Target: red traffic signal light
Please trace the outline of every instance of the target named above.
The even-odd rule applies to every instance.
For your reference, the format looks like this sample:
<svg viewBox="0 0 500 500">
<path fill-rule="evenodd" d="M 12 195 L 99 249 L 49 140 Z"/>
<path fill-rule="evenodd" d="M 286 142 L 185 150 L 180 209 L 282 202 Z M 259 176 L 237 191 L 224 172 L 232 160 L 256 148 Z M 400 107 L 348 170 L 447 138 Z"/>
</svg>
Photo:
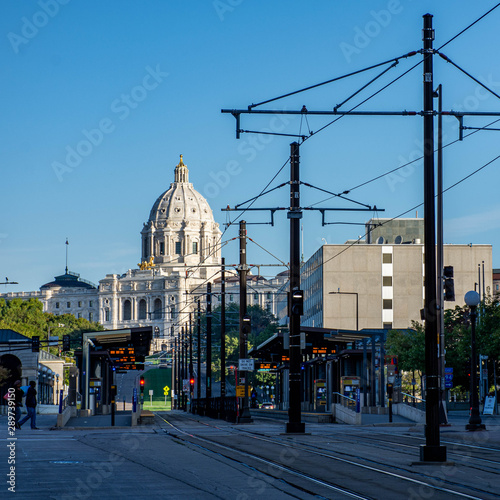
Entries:
<svg viewBox="0 0 500 500">
<path fill-rule="evenodd" d="M 140 376 L 140 386 L 141 394 L 144 390 L 145 382 L 144 376 Z"/>
</svg>

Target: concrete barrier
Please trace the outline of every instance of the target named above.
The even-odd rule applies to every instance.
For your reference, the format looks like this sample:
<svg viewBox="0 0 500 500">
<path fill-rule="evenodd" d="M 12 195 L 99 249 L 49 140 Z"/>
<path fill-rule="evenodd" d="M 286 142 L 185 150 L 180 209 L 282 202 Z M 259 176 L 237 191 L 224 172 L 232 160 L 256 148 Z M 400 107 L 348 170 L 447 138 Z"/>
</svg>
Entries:
<svg viewBox="0 0 500 500">
<path fill-rule="evenodd" d="M 354 425 L 361 425 L 362 414 L 354 411 L 340 404 L 332 404 L 332 413 L 334 421 L 338 423 L 342 423 Z"/>
<path fill-rule="evenodd" d="M 60 428 L 64 427 L 71 417 L 76 417 L 77 415 L 77 410 L 75 406 L 67 406 L 63 411 L 63 412 L 57 415 L 57 423 L 55 427 Z"/>
<path fill-rule="evenodd" d="M 417 423 L 426 423 L 426 412 L 404 403 L 393 404 L 393 414 L 401 416 L 410 420 Z"/>
</svg>

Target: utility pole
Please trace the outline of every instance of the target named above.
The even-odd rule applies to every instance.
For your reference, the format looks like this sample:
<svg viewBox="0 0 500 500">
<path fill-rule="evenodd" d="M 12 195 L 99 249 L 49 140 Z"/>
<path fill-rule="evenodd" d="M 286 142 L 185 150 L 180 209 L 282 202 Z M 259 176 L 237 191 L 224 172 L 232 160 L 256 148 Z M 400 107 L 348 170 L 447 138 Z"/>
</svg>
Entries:
<svg viewBox="0 0 500 500">
<path fill-rule="evenodd" d="M 197 371 L 197 399 L 200 400 L 201 398 L 201 351 L 202 353 L 201 346 L 201 301 L 202 300 L 198 299 L 197 304 L 197 342 L 198 348 Z M 199 409 L 199 404 L 198 407 Z"/>
<path fill-rule="evenodd" d="M 225 259 L 223 256 L 221 259 L 221 329 L 220 327 L 221 334 L 221 338 L 220 342 L 221 348 L 220 354 L 221 370 L 221 398 L 224 398 L 226 394 L 226 383 L 225 372 L 226 366 L 225 337 L 226 331 L 225 308 Z"/>
<path fill-rule="evenodd" d="M 446 425 L 448 423 L 446 405 L 446 392 L 444 379 L 445 375 L 445 341 L 444 318 L 444 258 L 443 235 L 443 166 L 442 121 L 442 85 L 440 84 L 437 89 L 438 104 L 437 165 L 437 273 L 438 277 L 437 288 L 439 346 L 439 357 L 438 372 L 440 379 L 440 405 L 439 418 L 440 424 Z"/>
<path fill-rule="evenodd" d="M 179 398 L 178 385 L 179 372 L 178 368 L 178 352 L 177 348 L 178 340 L 176 337 L 174 340 L 174 364 L 173 362 L 174 370 L 174 392 L 175 390 L 173 403 L 174 409 L 178 409 L 178 402 Z"/>
<path fill-rule="evenodd" d="M 211 390 L 212 389 L 211 382 L 211 374 L 212 352 L 212 297 L 211 284 L 209 281 L 207 284 L 207 302 L 206 319 L 207 323 L 206 358 L 206 395 L 207 403 L 206 408 L 208 409 L 210 404 L 208 400 L 212 397 Z"/>
<path fill-rule="evenodd" d="M 180 345 L 181 367 L 180 376 L 181 374 L 181 392 L 182 396 L 181 403 L 181 410 L 185 410 L 186 405 L 185 404 L 185 399 L 186 395 L 184 391 L 184 387 L 185 371 L 186 367 L 185 362 L 185 330 L 183 325 L 181 328 Z"/>
<path fill-rule="evenodd" d="M 239 359 L 247 359 L 247 336 L 248 334 L 246 325 L 248 324 L 247 307 L 247 275 L 248 271 L 246 251 L 246 239 L 247 235 L 246 226 L 246 221 L 240 221 L 239 228 L 239 243 L 240 247 L 239 270 L 239 285 L 240 297 L 239 320 Z M 244 377 L 245 383 L 244 387 L 245 393 L 242 401 L 241 410 L 238 421 L 240 423 L 250 423 L 253 421 L 250 414 L 248 402 L 248 372 L 239 370 L 240 380 Z"/>
<path fill-rule="evenodd" d="M 190 311 L 189 316 L 189 372 L 188 379 L 189 377 L 190 397 L 190 410 L 192 413 L 192 400 L 194 397 L 194 387 L 191 393 L 191 380 L 193 377 L 193 338 L 192 319 L 192 315 Z"/>
<path fill-rule="evenodd" d="M 437 350 L 438 318 L 436 303 L 437 296 L 436 269 L 435 207 L 434 170 L 434 131 L 433 122 L 434 118 L 433 99 L 433 49 L 434 31 L 432 27 L 432 15 L 427 14 L 423 16 L 423 108 L 424 161 L 424 210 L 425 294 L 425 300 L 424 304 L 425 318 L 426 388 L 426 425 L 425 430 L 426 444 L 420 446 L 420 461 L 425 462 L 446 462 L 446 447 L 440 445 L 439 412 L 440 386 L 438 372 L 438 354 Z"/>
<path fill-rule="evenodd" d="M 303 296 L 300 287 L 300 221 L 302 214 L 300 207 L 299 143 L 295 142 L 291 144 L 290 161 L 290 207 L 287 215 L 290 220 L 290 271 L 288 304 L 289 312 L 289 402 L 288 415 L 289 419 L 286 425 L 286 433 L 303 433 L 305 429 L 305 424 L 301 422 L 301 362 L 300 339 L 300 323 L 303 305 Z"/>
</svg>

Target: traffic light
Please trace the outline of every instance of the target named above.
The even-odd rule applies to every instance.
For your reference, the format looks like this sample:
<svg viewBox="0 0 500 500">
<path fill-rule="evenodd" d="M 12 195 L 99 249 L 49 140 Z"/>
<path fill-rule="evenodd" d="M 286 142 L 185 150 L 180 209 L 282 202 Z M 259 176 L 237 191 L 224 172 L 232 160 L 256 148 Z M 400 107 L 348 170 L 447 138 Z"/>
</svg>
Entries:
<svg viewBox="0 0 500 500">
<path fill-rule="evenodd" d="M 70 335 L 63 335 L 63 344 L 62 351 L 70 351 L 71 347 Z"/>
<path fill-rule="evenodd" d="M 142 395 L 144 393 L 145 381 L 144 376 L 140 376 L 140 391 Z"/>
<path fill-rule="evenodd" d="M 195 380 L 192 376 L 189 381 L 190 385 L 190 393 L 193 394 L 194 392 L 194 386 Z"/>
<path fill-rule="evenodd" d="M 453 266 L 446 266 L 443 268 L 444 286 L 444 300 L 449 301 L 455 301 L 454 281 L 453 278 Z"/>
<path fill-rule="evenodd" d="M 291 296 L 290 305 L 290 313 L 296 315 L 303 315 L 303 291 L 301 290 L 295 290 L 291 292 L 289 292 Z"/>
<path fill-rule="evenodd" d="M 32 352 L 39 352 L 40 350 L 40 337 L 38 336 L 34 336 L 31 338 L 31 342 Z"/>
<path fill-rule="evenodd" d="M 251 319 L 249 315 L 244 315 L 242 319 L 242 332 L 245 339 L 247 339 L 249 334 L 251 333 Z"/>
</svg>

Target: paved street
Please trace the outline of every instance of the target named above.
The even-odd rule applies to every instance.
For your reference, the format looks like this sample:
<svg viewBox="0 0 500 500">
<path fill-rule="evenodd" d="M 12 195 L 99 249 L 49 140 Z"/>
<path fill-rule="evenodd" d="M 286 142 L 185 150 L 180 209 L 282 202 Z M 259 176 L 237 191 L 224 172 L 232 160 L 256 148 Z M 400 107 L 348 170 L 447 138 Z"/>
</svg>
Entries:
<svg viewBox="0 0 500 500">
<path fill-rule="evenodd" d="M 154 495 L 162 498 L 205 499 L 316 498 L 353 498 L 344 491 L 356 491 L 360 498 L 422 498 L 431 493 L 434 499 L 452 498 L 441 486 L 456 488 L 466 498 L 495 498 L 500 490 L 500 417 L 485 417 L 487 432 L 470 433 L 463 430 L 467 419 L 465 412 L 450 415 L 450 426 L 441 429 L 442 442 L 448 447 L 450 466 L 413 466 L 412 462 L 418 461 L 418 446 L 423 443 L 423 426 L 374 422 L 357 427 L 337 424 L 305 424 L 308 435 L 297 437 L 283 436 L 283 422 L 258 418 L 253 424 L 239 425 L 174 411 L 159 414 L 154 426 L 109 428 L 109 416 L 72 420 L 70 429 L 54 430 L 55 416 L 38 416 L 40 431 L 33 431 L 26 427 L 16 433 L 14 441 L 7 436 L 6 417 L 0 417 L 0 431 L 6 445 L 15 441 L 15 492 L 22 498 L 63 499 L 108 497 L 113 498 L 144 498 Z M 421 481 L 430 475 L 448 477 L 450 484 L 442 483 L 436 491 L 423 490 L 401 481 L 402 475 Z M 8 471 L 8 448 L 3 446 L 0 460 L 3 475 Z M 333 469 L 327 465 L 332 456 L 335 461 Z M 304 475 L 296 475 L 292 470 L 300 470 Z"/>
</svg>

